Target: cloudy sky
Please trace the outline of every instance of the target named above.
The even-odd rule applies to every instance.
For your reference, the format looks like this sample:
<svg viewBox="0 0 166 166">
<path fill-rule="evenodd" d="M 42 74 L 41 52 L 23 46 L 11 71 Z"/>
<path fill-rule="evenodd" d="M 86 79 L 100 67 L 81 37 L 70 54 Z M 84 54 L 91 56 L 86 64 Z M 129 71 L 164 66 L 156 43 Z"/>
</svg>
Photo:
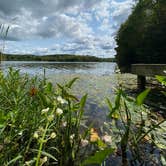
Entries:
<svg viewBox="0 0 166 166">
<path fill-rule="evenodd" d="M 117 31 L 121 23 L 127 18 L 131 11 L 132 6 L 134 5 L 133 0 L 0 0 L 0 24 L 10 25 L 10 29 L 6 39 L 5 48 L 5 53 L 30 54 L 35 54 L 39 55 L 48 54 L 57 54 L 66 53 L 70 54 L 93 55 L 101 57 L 113 57 L 115 54 L 114 47 L 115 49 L 116 45 L 114 38 Z"/>
</svg>

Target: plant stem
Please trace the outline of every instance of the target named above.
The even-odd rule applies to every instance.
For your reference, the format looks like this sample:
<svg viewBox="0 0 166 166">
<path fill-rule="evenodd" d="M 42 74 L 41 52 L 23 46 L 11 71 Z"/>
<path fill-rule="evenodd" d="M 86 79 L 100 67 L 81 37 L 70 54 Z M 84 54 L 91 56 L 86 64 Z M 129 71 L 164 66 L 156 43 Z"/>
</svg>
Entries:
<svg viewBox="0 0 166 166">
<path fill-rule="evenodd" d="M 38 166 L 39 164 L 40 159 L 41 155 L 41 153 L 42 149 L 45 136 L 48 128 L 49 122 L 50 121 L 48 121 L 45 128 L 44 132 L 41 139 L 39 148 L 36 162 L 35 166 Z"/>
</svg>

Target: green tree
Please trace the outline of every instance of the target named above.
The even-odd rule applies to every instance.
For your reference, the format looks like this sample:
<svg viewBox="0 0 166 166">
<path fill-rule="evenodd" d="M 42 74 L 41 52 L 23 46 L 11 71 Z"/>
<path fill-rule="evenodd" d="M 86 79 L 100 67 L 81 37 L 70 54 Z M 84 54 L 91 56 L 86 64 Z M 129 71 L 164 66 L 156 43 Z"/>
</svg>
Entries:
<svg viewBox="0 0 166 166">
<path fill-rule="evenodd" d="M 165 29 L 166 25 L 166 1 L 164 0 L 139 0 L 135 7 L 133 9 L 132 13 L 125 22 L 121 26 L 118 32 L 116 37 L 116 41 L 118 46 L 116 49 L 117 53 L 116 58 L 119 66 L 122 72 L 128 72 L 130 71 L 130 67 L 132 63 L 165 63 L 166 61 L 165 50 L 166 52 L 166 47 L 165 43 L 166 39 L 166 33 Z"/>
</svg>

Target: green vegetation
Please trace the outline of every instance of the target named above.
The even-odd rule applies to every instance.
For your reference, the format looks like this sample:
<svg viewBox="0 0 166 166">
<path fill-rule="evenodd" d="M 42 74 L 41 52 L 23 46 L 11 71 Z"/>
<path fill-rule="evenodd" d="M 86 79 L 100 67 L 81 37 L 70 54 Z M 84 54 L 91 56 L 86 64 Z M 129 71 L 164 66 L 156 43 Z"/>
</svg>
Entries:
<svg viewBox="0 0 166 166">
<path fill-rule="evenodd" d="M 4 60 L 11 61 L 51 61 L 68 62 L 113 62 L 116 60 L 113 58 L 101 58 L 93 56 L 90 56 L 86 55 L 88 56 L 74 55 L 65 54 L 49 55 L 38 56 L 36 55 L 23 55 L 7 54 L 2 55 L 4 56 Z"/>
<path fill-rule="evenodd" d="M 58 84 L 55 90 L 50 82 L 46 82 L 45 77 L 42 81 L 35 78 L 29 78 L 27 75 L 21 76 L 18 71 L 13 71 L 11 68 L 6 76 L 0 73 L 0 93 L 1 97 L 0 102 L 0 165 L 42 165 L 47 163 L 47 165 L 52 164 L 56 165 L 56 163 L 63 166 L 68 164 L 75 165 L 80 159 L 80 154 L 81 140 L 86 140 L 87 132 L 80 133 L 81 121 L 83 115 L 86 98 L 86 95 L 79 100 L 69 92 L 72 85 L 76 79 L 75 79 L 63 86 Z"/>
<path fill-rule="evenodd" d="M 165 57 L 166 47 L 165 43 L 166 39 L 166 33 L 165 29 L 166 25 L 166 1 L 164 0 L 138 0 L 137 4 L 134 8 L 131 15 L 129 17 L 121 26 L 116 37 L 116 41 L 118 46 L 116 49 L 117 53 L 116 58 L 118 65 L 122 72 L 130 72 L 130 65 L 136 63 L 166 63 L 166 55 Z"/>
<path fill-rule="evenodd" d="M 21 165 L 28 166 L 55 165 L 66 166 L 71 165 L 75 166 L 79 165 L 104 164 L 111 162 L 111 157 L 114 157 L 114 160 L 120 158 L 123 165 L 131 164 L 138 165 L 144 165 L 153 163 L 162 164 L 166 164 L 164 159 L 166 146 L 165 140 L 166 124 L 165 119 L 149 111 L 143 104 L 150 90 L 143 91 L 136 99 L 127 96 L 120 85 L 116 92 L 115 102 L 112 103 L 108 98 L 107 102 L 110 110 L 109 115 L 109 120 L 103 124 L 100 129 L 93 128 L 93 124 L 89 126 L 85 125 L 84 111 L 87 95 L 79 99 L 71 93 L 71 87 L 78 78 L 75 78 L 69 82 L 62 85 L 59 84 L 55 87 L 44 78 L 42 80 L 36 77 L 32 78 L 26 75 L 20 75 L 18 71 L 14 71 L 10 68 L 7 74 L 0 73 L 0 160 L 0 165 Z M 157 79 L 165 86 L 165 78 L 157 75 Z M 160 153 L 154 153 L 158 149 Z"/>
</svg>

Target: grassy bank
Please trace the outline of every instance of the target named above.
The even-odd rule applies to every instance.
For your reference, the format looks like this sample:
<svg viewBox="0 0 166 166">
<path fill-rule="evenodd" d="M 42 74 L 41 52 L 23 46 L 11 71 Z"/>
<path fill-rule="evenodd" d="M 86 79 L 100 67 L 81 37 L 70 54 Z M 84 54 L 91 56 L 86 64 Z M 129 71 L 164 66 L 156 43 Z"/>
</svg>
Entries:
<svg viewBox="0 0 166 166">
<path fill-rule="evenodd" d="M 132 164 L 151 164 L 151 162 L 160 165 L 165 162 L 164 159 L 166 146 L 165 141 L 165 119 L 155 114 L 151 113 L 143 103 L 150 90 L 146 90 L 135 98 L 129 97 L 120 86 L 114 91 L 115 95 L 114 99 L 104 98 L 106 102 L 104 105 L 110 109 L 107 120 L 97 128 L 89 120 L 86 124 L 87 117 L 84 115 L 87 96 L 86 94 L 82 97 L 74 94 L 71 90 L 72 85 L 79 80 L 75 78 L 70 81 L 63 83 L 54 85 L 44 78 L 30 77 L 26 75 L 20 75 L 19 71 L 14 71 L 11 69 L 4 75 L 1 71 L 0 78 L 0 161 L 0 165 L 33 165 L 37 166 L 42 165 L 55 165 L 66 166 L 71 165 L 75 166 L 80 165 L 102 164 L 109 165 L 110 163 L 119 165 Z"/>
</svg>

